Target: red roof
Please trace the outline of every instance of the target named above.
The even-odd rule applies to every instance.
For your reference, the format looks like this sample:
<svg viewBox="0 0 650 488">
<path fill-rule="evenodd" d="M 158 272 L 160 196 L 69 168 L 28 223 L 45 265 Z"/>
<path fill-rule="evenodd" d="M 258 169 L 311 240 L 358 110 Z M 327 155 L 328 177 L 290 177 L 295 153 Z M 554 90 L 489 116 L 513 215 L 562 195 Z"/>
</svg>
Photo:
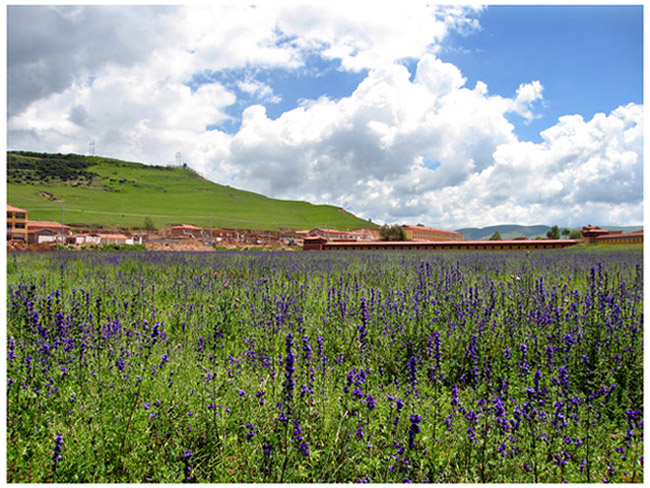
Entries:
<svg viewBox="0 0 650 488">
<path fill-rule="evenodd" d="M 346 242 L 328 241 L 326 245 L 345 246 L 367 246 L 378 245 L 403 246 L 416 247 L 422 245 L 432 244 L 463 248 L 472 245 L 487 245 L 491 246 L 504 245 L 522 245 L 540 243 L 566 243 L 576 244 L 578 240 L 566 239 L 557 240 L 555 239 L 531 239 L 526 241 L 518 240 L 490 240 L 436 241 L 383 241 L 361 242 Z"/>
<path fill-rule="evenodd" d="M 15 207 L 11 205 L 8 204 L 6 205 L 7 209 L 6 211 L 17 212 L 22 212 L 27 213 L 27 211 L 23 209 Z"/>
<path fill-rule="evenodd" d="M 96 234 L 101 238 L 110 238 L 127 239 L 127 236 L 126 236 L 122 234 L 101 233 L 100 233 Z"/>
<path fill-rule="evenodd" d="M 201 230 L 201 228 L 193 225 L 185 224 L 181 224 L 183 225 L 179 225 L 171 227 L 171 229 L 175 229 L 194 230 Z"/>
<path fill-rule="evenodd" d="M 57 222 L 47 221 L 28 221 L 28 225 L 30 229 L 37 229 L 48 228 L 60 230 L 62 226 L 62 224 Z M 66 225 L 63 225 L 63 229 L 69 229 L 70 227 Z"/>
<path fill-rule="evenodd" d="M 420 230 L 431 231 L 448 234 L 461 235 L 462 237 L 462 234 L 455 231 L 442 230 L 438 229 L 430 228 L 422 226 L 417 226 L 405 225 L 402 227 L 406 230 Z"/>
<path fill-rule="evenodd" d="M 334 235 L 355 235 L 362 236 L 363 234 L 358 232 L 350 231 L 341 231 L 334 229 L 329 229 L 315 228 L 317 229 L 313 229 L 313 231 L 322 231 L 322 232 Z"/>
<path fill-rule="evenodd" d="M 620 233 L 607 235 L 597 236 L 598 241 L 599 240 L 618 239 L 630 237 L 643 236 L 643 230 L 639 231 L 624 234 Z"/>
</svg>

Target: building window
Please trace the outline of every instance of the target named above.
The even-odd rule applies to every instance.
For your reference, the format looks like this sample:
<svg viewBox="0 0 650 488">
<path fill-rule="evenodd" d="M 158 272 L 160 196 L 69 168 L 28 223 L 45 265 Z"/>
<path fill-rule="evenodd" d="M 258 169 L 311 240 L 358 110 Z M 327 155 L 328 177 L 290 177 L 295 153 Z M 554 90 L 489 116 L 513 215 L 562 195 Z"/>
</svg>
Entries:
<svg viewBox="0 0 650 488">
<path fill-rule="evenodd" d="M 10 219 L 14 218 L 13 217 L 13 212 L 9 212 L 8 210 L 7 214 L 7 218 Z"/>
<path fill-rule="evenodd" d="M 14 228 L 17 229 L 25 229 L 25 223 L 21 222 L 18 222 L 14 224 Z"/>
<path fill-rule="evenodd" d="M 25 213 L 15 213 L 15 217 L 13 218 L 20 219 L 25 219 Z"/>
</svg>

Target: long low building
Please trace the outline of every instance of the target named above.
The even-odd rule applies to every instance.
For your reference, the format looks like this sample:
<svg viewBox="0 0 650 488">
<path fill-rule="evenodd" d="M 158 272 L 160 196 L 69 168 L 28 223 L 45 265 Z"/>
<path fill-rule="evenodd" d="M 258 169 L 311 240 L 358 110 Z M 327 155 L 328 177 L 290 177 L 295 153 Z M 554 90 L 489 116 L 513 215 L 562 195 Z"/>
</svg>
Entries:
<svg viewBox="0 0 650 488">
<path fill-rule="evenodd" d="M 462 233 L 451 231 L 437 229 L 421 226 L 416 226 L 404 225 L 403 227 L 407 239 L 415 241 L 452 241 L 463 240 L 464 237 Z"/>
<path fill-rule="evenodd" d="M 460 241 L 397 241 L 349 242 L 330 241 L 320 238 L 304 238 L 303 250 L 424 250 L 514 250 L 537 249 L 554 249 L 563 248 L 575 245 L 579 241 L 572 239 L 564 239 L 558 240 L 550 239 L 530 240 Z"/>
</svg>

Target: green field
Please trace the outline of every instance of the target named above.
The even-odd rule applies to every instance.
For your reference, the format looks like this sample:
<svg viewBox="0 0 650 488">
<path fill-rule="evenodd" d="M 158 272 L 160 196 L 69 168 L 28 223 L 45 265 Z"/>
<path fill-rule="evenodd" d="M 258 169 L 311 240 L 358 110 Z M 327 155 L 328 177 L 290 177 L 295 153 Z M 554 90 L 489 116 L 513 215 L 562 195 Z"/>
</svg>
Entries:
<svg viewBox="0 0 650 488">
<path fill-rule="evenodd" d="M 335 206 L 272 199 L 255 193 L 240 190 L 210 182 L 189 169 L 152 166 L 97 157 L 8 152 L 8 167 L 7 202 L 13 205 L 28 210 L 30 220 L 61 220 L 62 214 L 65 224 L 108 228 L 121 227 L 143 227 L 145 218 L 150 217 L 158 228 L 184 223 L 207 227 L 276 230 L 282 228 L 304 229 L 327 226 L 344 230 L 378 227 Z"/>
<path fill-rule="evenodd" d="M 6 412 L 6 478 L 8 483 L 364 483 L 644 483 L 644 345 L 643 250 L 583 246 L 569 249 L 495 252 L 462 251 L 311 252 L 86 252 L 16 253 L 7 255 Z"/>
</svg>

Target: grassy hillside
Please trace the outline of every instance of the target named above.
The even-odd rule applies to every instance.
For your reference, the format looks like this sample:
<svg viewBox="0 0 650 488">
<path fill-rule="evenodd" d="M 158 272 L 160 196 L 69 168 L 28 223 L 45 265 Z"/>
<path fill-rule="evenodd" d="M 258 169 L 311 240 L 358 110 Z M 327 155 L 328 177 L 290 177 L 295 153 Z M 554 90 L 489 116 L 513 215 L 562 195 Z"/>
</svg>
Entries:
<svg viewBox="0 0 650 488">
<path fill-rule="evenodd" d="M 63 208 L 64 223 L 106 227 L 143 227 L 145 218 L 150 217 L 158 228 L 184 223 L 207 227 L 276 230 L 280 228 L 306 229 L 318 226 L 328 226 L 344 230 L 378 227 L 334 206 L 271 199 L 262 195 L 212 183 L 188 169 L 153 166 L 104 158 L 73 155 L 58 155 L 22 152 L 9 152 L 7 156 L 7 202 L 28 210 L 30 220 L 61 220 Z"/>
</svg>

